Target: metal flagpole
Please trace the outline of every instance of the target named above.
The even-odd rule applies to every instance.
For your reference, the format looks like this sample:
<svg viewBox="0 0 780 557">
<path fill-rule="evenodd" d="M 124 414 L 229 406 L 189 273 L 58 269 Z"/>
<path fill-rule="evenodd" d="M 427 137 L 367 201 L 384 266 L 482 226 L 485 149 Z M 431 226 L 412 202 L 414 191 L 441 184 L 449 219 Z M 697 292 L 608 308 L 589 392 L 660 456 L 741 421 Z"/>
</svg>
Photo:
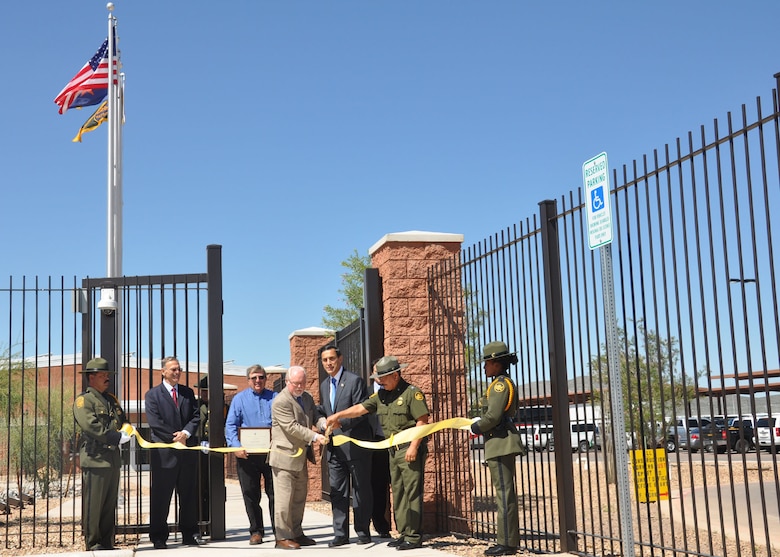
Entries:
<svg viewBox="0 0 780 557">
<path fill-rule="evenodd" d="M 118 58 L 116 28 L 117 21 L 113 14 L 114 5 L 110 1 L 106 6 L 108 13 L 108 72 L 107 95 L 108 128 L 107 163 L 107 278 L 122 277 L 122 208 L 121 159 L 121 121 L 123 110 L 122 84 L 119 80 L 119 62 Z M 116 377 L 116 394 L 121 397 L 122 363 L 122 343 L 121 290 L 115 287 L 101 289 L 101 299 L 98 306 L 101 311 L 101 355 L 115 366 L 113 368 L 119 372 Z"/>
<path fill-rule="evenodd" d="M 113 3 L 108 3 L 107 8 L 109 12 L 108 21 L 108 87 L 107 91 L 108 105 L 108 134 L 107 157 L 108 170 L 107 181 L 107 264 L 106 277 L 117 277 L 115 248 L 116 234 L 116 221 L 115 217 L 116 201 L 116 191 L 115 187 L 116 169 L 115 153 L 116 149 L 116 141 L 115 137 L 117 104 L 115 96 L 116 87 L 114 82 L 115 74 L 114 59 L 116 55 L 115 50 L 115 39 L 116 19 L 112 14 L 114 7 Z"/>
</svg>

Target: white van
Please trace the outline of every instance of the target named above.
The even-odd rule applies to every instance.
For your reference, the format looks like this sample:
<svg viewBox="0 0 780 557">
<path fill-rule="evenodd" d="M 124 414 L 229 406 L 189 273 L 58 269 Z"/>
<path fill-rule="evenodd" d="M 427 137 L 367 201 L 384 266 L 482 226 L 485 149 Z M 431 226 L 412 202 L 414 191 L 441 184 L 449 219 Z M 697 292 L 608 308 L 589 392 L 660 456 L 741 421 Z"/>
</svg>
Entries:
<svg viewBox="0 0 780 557">
<path fill-rule="evenodd" d="M 595 423 L 587 423 L 575 422 L 570 425 L 571 433 L 570 437 L 571 441 L 571 447 L 573 451 L 586 452 L 593 448 L 601 449 L 601 442 L 599 428 Z"/>
</svg>

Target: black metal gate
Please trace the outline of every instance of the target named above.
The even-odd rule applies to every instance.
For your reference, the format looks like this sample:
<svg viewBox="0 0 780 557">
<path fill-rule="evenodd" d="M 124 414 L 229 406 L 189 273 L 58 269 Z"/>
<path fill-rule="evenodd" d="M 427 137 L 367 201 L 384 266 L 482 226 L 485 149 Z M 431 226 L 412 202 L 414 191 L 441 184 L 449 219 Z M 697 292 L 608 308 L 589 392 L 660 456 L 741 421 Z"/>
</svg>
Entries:
<svg viewBox="0 0 780 557">
<path fill-rule="evenodd" d="M 359 318 L 335 333 L 334 340 L 320 348 L 319 353 L 332 344 L 338 348 L 343 357 L 343 368 L 363 377 L 371 388 L 373 383 L 369 378 L 373 362 L 383 354 L 383 318 L 381 286 L 381 281 L 377 269 L 369 268 L 364 271 L 364 308 L 359 309 Z M 330 501 L 328 470 L 327 463 L 324 459 L 321 463 L 321 491 L 323 499 Z M 320 383 L 326 379 L 327 375 L 318 356 L 318 378 Z"/>
<path fill-rule="evenodd" d="M 120 369 L 112 386 L 132 424 L 148 439 L 143 400 L 146 390 L 160 382 L 160 360 L 167 355 L 176 355 L 188 373 L 182 381 L 197 390 L 197 381 L 208 372 L 210 392 L 210 444 L 214 447 L 224 446 L 224 426 L 222 390 L 222 299 L 221 246 L 208 246 L 207 273 L 200 274 L 84 279 L 78 288 L 75 280 L 67 287 L 63 278 L 58 285 L 23 282 L 1 290 L 0 312 L 7 316 L 3 323 L 0 343 L 7 343 L 0 352 L 0 398 L 5 416 L 0 422 L 0 452 L 5 456 L 0 463 L 0 513 L 0 525 L 6 549 L 32 546 L 69 546 L 81 538 L 79 497 L 81 477 L 78 466 L 77 431 L 71 414 L 74 397 L 83 389 L 79 369 L 95 355 L 101 355 Z M 117 511 L 118 543 L 132 545 L 148 527 L 148 456 L 133 440 L 123 454 L 119 507 Z M 224 461 L 221 455 L 200 459 L 205 468 L 198 488 L 209 496 L 201 508 L 201 520 L 215 539 L 224 538 Z"/>
</svg>

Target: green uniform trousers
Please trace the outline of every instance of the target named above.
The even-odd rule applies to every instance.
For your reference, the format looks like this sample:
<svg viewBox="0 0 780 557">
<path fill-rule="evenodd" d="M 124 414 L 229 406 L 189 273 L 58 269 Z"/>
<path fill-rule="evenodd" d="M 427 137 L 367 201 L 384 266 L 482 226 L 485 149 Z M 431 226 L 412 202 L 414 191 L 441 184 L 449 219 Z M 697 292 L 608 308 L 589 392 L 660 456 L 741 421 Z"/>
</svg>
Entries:
<svg viewBox="0 0 780 557">
<path fill-rule="evenodd" d="M 82 528 L 87 550 L 91 550 L 99 546 L 106 550 L 114 547 L 115 518 L 118 496 L 118 490 L 120 478 L 120 467 L 106 467 L 104 468 L 83 468 L 82 509 Z"/>
<path fill-rule="evenodd" d="M 426 445 L 421 445 L 418 450 L 416 460 L 410 463 L 405 461 L 406 447 L 399 449 L 390 448 L 390 464 L 393 505 L 393 512 L 397 529 L 400 534 L 400 538 L 406 541 L 417 544 L 422 543 L 422 538 L 423 482 L 423 475 L 427 451 Z"/>
<path fill-rule="evenodd" d="M 490 472 L 497 503 L 497 544 L 517 548 L 519 544 L 519 526 L 518 503 L 515 482 L 515 455 L 506 455 L 487 460 L 488 467 Z"/>
</svg>

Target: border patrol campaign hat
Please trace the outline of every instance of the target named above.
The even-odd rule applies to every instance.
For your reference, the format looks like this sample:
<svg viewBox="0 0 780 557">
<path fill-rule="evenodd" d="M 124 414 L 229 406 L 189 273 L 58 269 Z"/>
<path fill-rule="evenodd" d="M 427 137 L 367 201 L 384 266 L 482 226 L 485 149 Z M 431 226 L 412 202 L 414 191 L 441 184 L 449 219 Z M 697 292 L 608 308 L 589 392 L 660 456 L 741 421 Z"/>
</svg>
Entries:
<svg viewBox="0 0 780 557">
<path fill-rule="evenodd" d="M 503 342 L 499 341 L 495 341 L 487 344 L 483 349 L 483 355 L 480 362 L 483 362 L 515 354 L 514 352 L 509 353 L 509 347 Z"/>
<path fill-rule="evenodd" d="M 103 372 L 112 373 L 116 373 L 115 371 L 109 369 L 109 363 L 104 359 L 99 357 L 91 360 L 87 363 L 84 369 L 79 372 L 82 373 Z"/>
<path fill-rule="evenodd" d="M 394 356 L 383 356 L 375 365 L 376 372 L 369 377 L 373 380 L 398 371 L 408 366 L 408 364 L 399 364 L 398 359 Z"/>
</svg>

